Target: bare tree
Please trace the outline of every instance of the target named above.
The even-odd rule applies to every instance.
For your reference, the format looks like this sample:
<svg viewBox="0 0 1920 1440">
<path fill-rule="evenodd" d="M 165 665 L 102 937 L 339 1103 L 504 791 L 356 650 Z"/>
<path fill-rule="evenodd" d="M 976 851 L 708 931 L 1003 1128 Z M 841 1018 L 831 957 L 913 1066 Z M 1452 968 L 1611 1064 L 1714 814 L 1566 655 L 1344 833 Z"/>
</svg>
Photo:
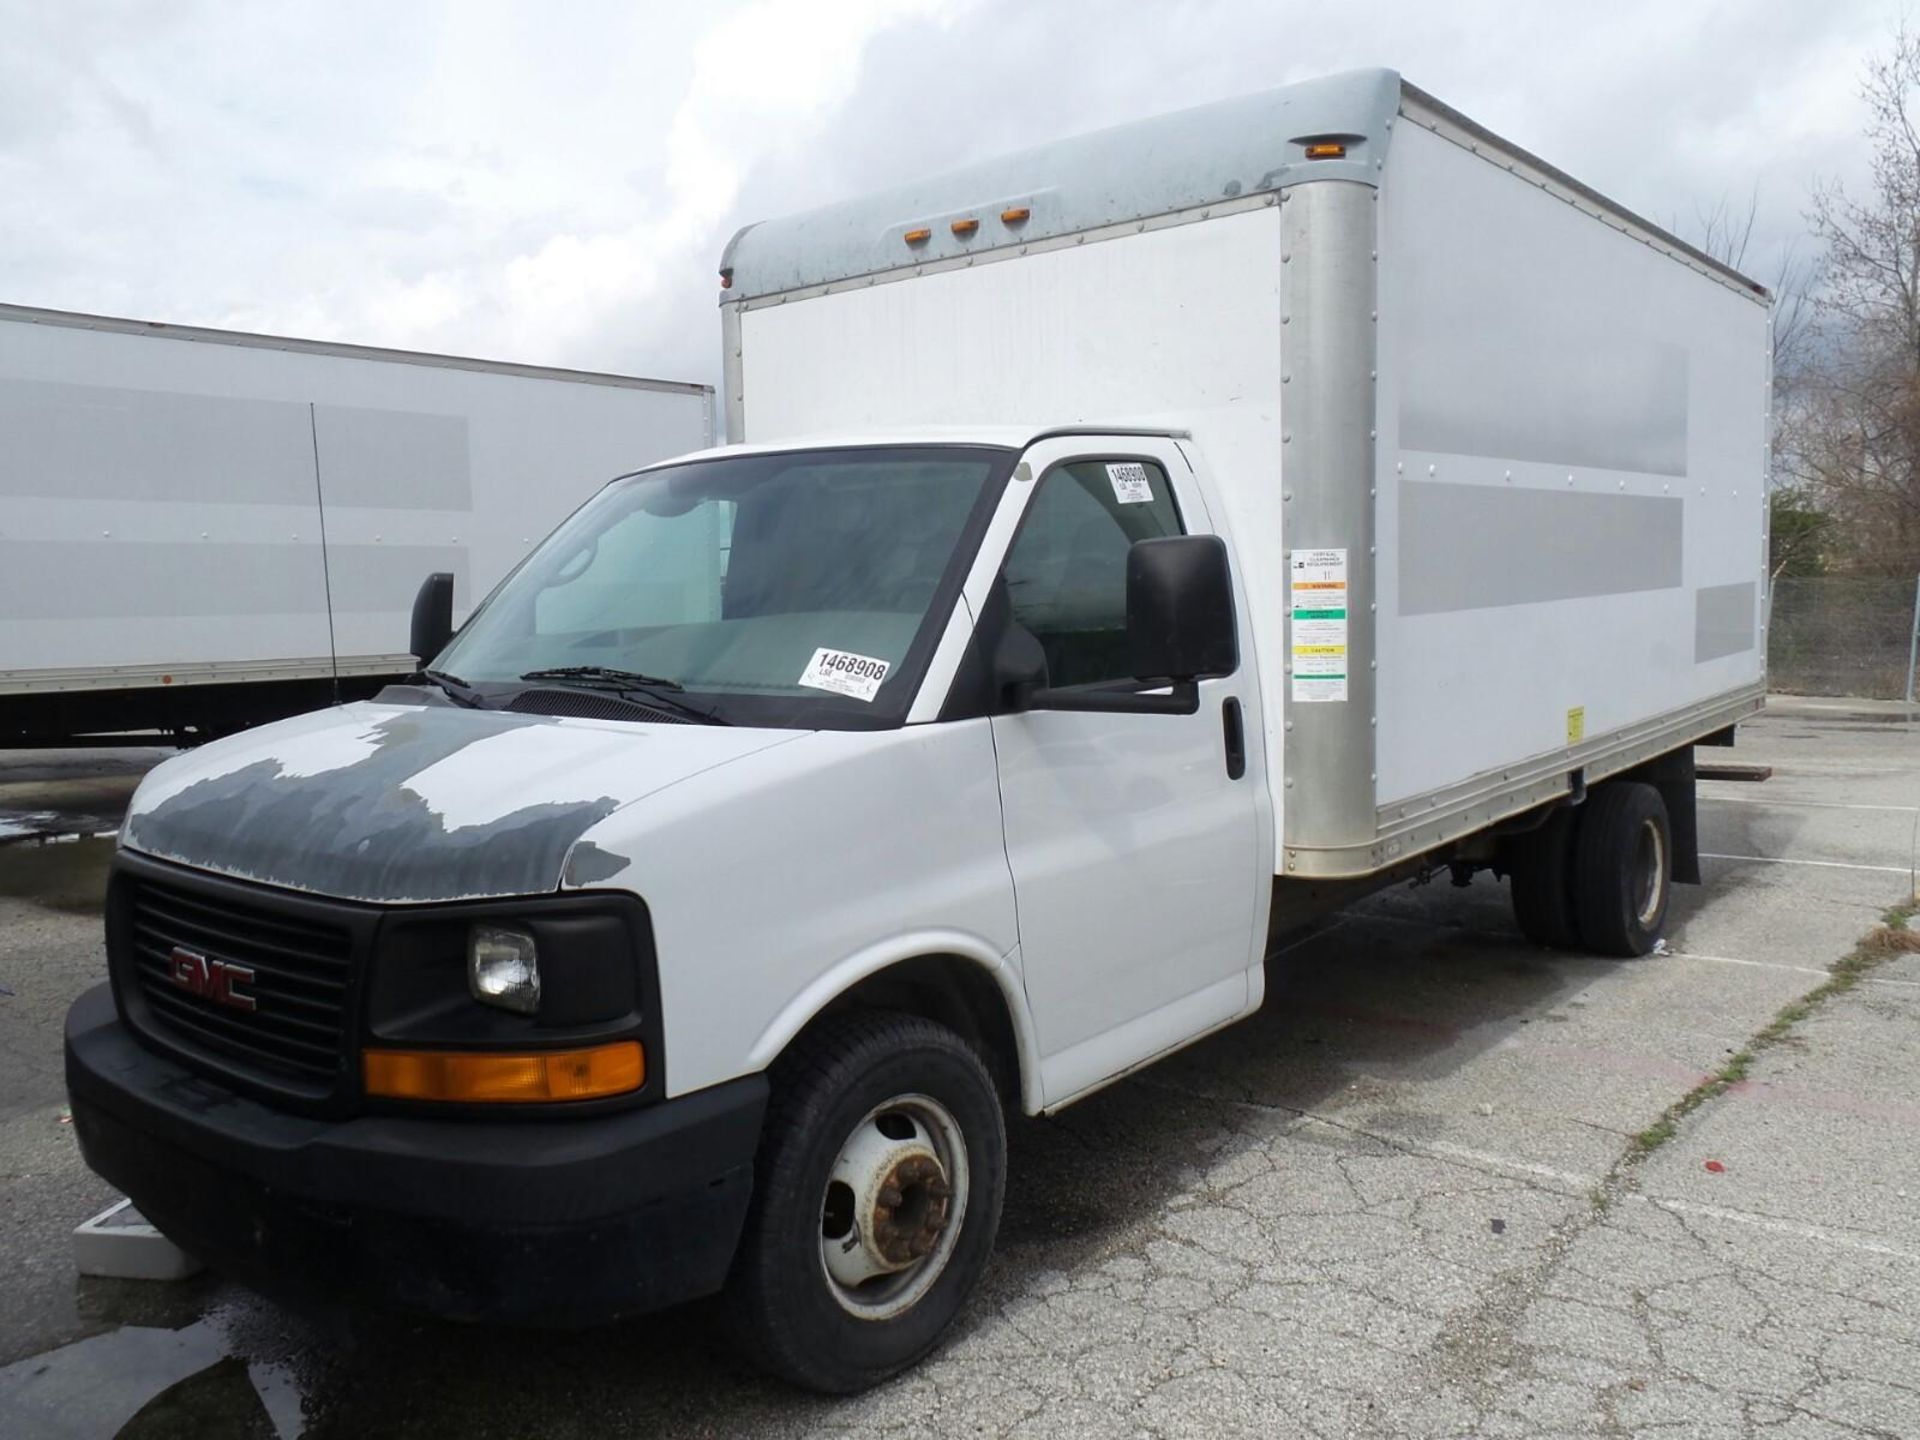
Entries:
<svg viewBox="0 0 1920 1440">
<path fill-rule="evenodd" d="M 1870 190 L 1858 197 L 1834 181 L 1816 186 L 1807 219 L 1824 253 L 1805 346 L 1811 362 L 1797 378 L 1805 389 L 1785 447 L 1800 481 L 1817 493 L 1856 570 L 1908 574 L 1920 563 L 1920 130 L 1915 127 L 1920 108 L 1920 37 L 1901 25 L 1889 50 L 1869 63 L 1861 93 L 1868 109 L 1864 133 L 1872 152 Z"/>
<path fill-rule="evenodd" d="M 1773 298 L 1773 354 L 1776 385 L 1790 385 L 1796 376 L 1797 367 L 1805 361 L 1813 314 L 1812 294 L 1819 270 L 1797 247 L 1789 246 L 1779 259 L 1768 287 Z M 1713 205 L 1697 204 L 1691 222 L 1675 218 L 1668 228 L 1686 237 L 1702 252 L 1736 270 L 1745 271 L 1758 219 L 1759 201 L 1757 189 L 1751 192 L 1743 205 L 1737 205 L 1724 193 Z"/>
<path fill-rule="evenodd" d="M 1817 574 L 1825 568 L 1832 531 L 1831 517 L 1822 510 L 1818 491 L 1804 481 L 1805 463 L 1794 449 L 1803 431 L 1807 374 L 1812 355 L 1813 291 L 1818 271 L 1809 258 L 1790 245 L 1778 260 L 1770 286 L 1773 365 L 1772 464 L 1769 478 L 1771 567 L 1772 576 Z M 1737 270 L 1745 270 L 1759 210 L 1757 188 L 1741 206 L 1724 195 L 1712 205 L 1697 205 L 1690 223 L 1676 218 L 1669 228 L 1689 237 L 1702 252 Z"/>
</svg>

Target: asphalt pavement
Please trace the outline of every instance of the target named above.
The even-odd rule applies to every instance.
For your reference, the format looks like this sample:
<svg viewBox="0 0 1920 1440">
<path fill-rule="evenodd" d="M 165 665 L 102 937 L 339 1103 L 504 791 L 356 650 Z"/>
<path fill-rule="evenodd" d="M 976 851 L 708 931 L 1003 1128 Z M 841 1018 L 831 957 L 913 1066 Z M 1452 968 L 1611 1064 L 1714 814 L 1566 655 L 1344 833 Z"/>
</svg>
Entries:
<svg viewBox="0 0 1920 1440">
<path fill-rule="evenodd" d="M 212 1277 L 165 1284 L 78 1279 L 69 1232 L 110 1197 L 79 1165 L 60 1092 L 59 1017 L 69 999 L 102 976 L 97 895 L 111 840 L 0 843 L 0 1266 L 10 1279 L 0 1319 L 0 1436 L 507 1435 L 1505 1436 L 1904 1437 L 1920 1434 L 1920 958 L 1894 952 L 1802 1015 L 1790 1010 L 1912 893 L 1920 796 L 1920 731 L 1871 706 L 1779 702 L 1725 757 L 1772 766 L 1768 781 L 1702 783 L 1705 886 L 1676 888 L 1668 953 L 1626 963 L 1540 951 L 1516 933 L 1501 884 L 1403 886 L 1371 899 L 1271 957 L 1268 1006 L 1256 1016 L 1050 1120 L 1016 1122 L 1006 1220 L 986 1282 L 949 1344 L 916 1371 L 852 1401 L 804 1396 L 762 1379 L 728 1353 L 701 1307 L 599 1331 L 537 1335 L 358 1316 L 315 1325 Z M 0 757 L 0 825 L 13 792 Z"/>
</svg>

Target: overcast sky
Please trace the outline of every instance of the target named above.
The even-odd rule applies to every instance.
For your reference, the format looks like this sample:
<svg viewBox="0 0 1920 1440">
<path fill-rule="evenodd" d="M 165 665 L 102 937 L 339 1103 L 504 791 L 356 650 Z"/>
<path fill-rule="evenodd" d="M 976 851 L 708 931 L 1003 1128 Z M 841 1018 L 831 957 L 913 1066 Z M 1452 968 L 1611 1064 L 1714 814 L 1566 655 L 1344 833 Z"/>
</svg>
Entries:
<svg viewBox="0 0 1920 1440">
<path fill-rule="evenodd" d="M 1600 3 L 1215 0 L 623 0 L 395 0 L 233 4 L 187 0 L 0 0 L 0 302 L 717 382 L 716 260 L 738 225 L 1071 133 L 1360 65 L 1390 65 L 1443 100 L 1648 217 L 1692 227 L 1701 209 L 1758 195 L 1759 225 L 1747 269 L 1770 283 L 1782 249 L 1805 238 L 1801 212 L 1815 175 L 1861 179 L 1859 72 L 1900 13 L 1888 0 L 1604 0 Z"/>
</svg>

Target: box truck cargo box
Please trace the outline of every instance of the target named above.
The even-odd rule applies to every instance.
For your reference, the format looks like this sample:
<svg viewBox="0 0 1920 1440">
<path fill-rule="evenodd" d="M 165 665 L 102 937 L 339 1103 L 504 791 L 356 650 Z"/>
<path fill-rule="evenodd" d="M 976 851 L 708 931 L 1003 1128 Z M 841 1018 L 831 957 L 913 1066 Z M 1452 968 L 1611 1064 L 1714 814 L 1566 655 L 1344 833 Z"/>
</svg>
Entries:
<svg viewBox="0 0 1920 1440">
<path fill-rule="evenodd" d="M 0 745 L 60 741 L 89 732 L 157 728 L 197 738 L 344 698 L 362 698 L 410 671 L 405 618 L 423 571 L 451 572 L 462 614 L 578 504 L 616 474 L 713 440 L 710 387 L 0 306 Z"/>
<path fill-rule="evenodd" d="M 1399 877 L 1509 877 L 1520 929 L 1533 943 L 1634 956 L 1657 944 L 1673 879 L 1698 880 L 1692 753 L 1761 703 L 1768 305 L 1756 286 L 1377 70 L 1144 122 L 742 232 L 721 269 L 731 445 L 644 468 L 585 504 L 447 640 L 451 607 L 430 585 L 417 609 L 421 683 L 211 745 L 154 770 L 132 801 L 107 905 L 113 983 L 75 1004 L 67 1038 L 74 1122 L 87 1159 L 184 1248 L 271 1291 L 320 1292 L 469 1317 L 576 1323 L 719 1291 L 747 1355 L 784 1377 L 831 1391 L 869 1386 L 932 1347 L 986 1265 L 1003 1201 L 1006 1105 L 1052 1112 L 1258 1008 L 1270 932 Z"/>
<path fill-rule="evenodd" d="M 1575 771 L 1593 779 L 1730 724 L 1762 703 L 1771 306 L 1763 289 L 1384 72 L 1365 71 L 1148 121 L 740 232 L 723 261 L 729 436 L 761 444 L 812 431 L 1020 422 L 1044 426 L 1160 423 L 1183 430 L 1214 471 L 1247 590 L 1261 675 L 1281 874 L 1370 873 L 1566 790 Z"/>
</svg>

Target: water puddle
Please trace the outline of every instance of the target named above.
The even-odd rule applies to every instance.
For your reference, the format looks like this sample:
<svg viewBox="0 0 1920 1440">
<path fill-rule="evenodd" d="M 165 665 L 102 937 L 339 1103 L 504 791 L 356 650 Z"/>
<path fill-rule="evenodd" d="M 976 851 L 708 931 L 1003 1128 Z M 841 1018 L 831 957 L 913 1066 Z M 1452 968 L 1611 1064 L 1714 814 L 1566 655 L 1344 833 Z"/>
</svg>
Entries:
<svg viewBox="0 0 1920 1440">
<path fill-rule="evenodd" d="M 0 1434 L 56 1440 L 175 1440 L 214 1435 L 280 1440 L 297 1440 L 305 1426 L 300 1389 L 290 1369 L 270 1361 L 246 1360 L 233 1353 L 232 1338 L 220 1316 L 212 1316 L 178 1329 L 127 1325 L 0 1368 Z"/>
<path fill-rule="evenodd" d="M 0 838 L 0 897 L 29 901 L 46 909 L 83 914 L 99 912 L 103 903 L 107 872 L 116 844 L 115 831 L 102 833 L 65 835 L 11 840 Z"/>
<path fill-rule="evenodd" d="M 0 848 L 71 843 L 89 839 L 111 839 L 118 834 L 118 817 L 104 815 L 78 817 L 50 812 L 0 812 Z"/>
<path fill-rule="evenodd" d="M 132 795 L 146 771 L 171 752 L 159 749 L 83 751 L 0 751 L 0 850 L 20 844 L 53 843 L 110 832 L 119 826 Z"/>
</svg>

